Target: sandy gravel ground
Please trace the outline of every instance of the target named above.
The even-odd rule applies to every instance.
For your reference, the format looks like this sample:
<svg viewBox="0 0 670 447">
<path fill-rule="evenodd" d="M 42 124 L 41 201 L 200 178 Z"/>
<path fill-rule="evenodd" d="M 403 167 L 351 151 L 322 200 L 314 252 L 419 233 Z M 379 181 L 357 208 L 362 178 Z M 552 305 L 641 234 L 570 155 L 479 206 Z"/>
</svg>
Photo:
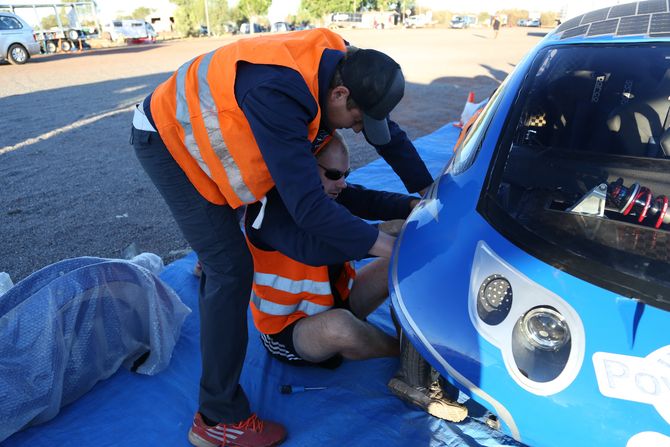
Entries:
<svg viewBox="0 0 670 447">
<path fill-rule="evenodd" d="M 187 253 L 189 249 L 160 197 L 140 167 L 128 142 L 132 105 L 140 101 L 184 62 L 238 37 L 185 40 L 35 57 L 23 67 L 0 64 L 0 235 L 0 271 L 8 271 L 15 282 L 43 267 L 62 259 L 81 256 L 121 257 L 124 249 L 134 242 L 140 250 L 158 253 L 167 263 Z M 377 31 L 347 30 L 341 32 L 353 45 L 385 51 L 401 64 L 407 81 L 405 97 L 393 116 L 414 140 L 458 118 L 469 91 L 474 91 L 478 99 L 487 97 L 542 35 L 519 28 L 502 31 L 496 40 L 489 30 L 405 29 Z M 347 136 L 352 150 L 352 167 L 360 167 L 378 156 L 359 136 L 349 132 Z"/>
</svg>

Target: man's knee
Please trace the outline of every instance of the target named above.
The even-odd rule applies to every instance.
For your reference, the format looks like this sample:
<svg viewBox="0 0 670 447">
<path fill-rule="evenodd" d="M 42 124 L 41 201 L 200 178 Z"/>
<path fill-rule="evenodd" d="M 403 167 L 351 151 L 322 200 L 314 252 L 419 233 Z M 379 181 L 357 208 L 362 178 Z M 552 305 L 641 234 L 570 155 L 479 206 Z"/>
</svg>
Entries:
<svg viewBox="0 0 670 447">
<path fill-rule="evenodd" d="M 340 348 L 345 349 L 356 343 L 362 336 L 364 322 L 358 319 L 351 311 L 344 309 L 332 309 L 329 313 L 324 326 L 324 335 L 330 339 L 336 341 Z"/>
</svg>

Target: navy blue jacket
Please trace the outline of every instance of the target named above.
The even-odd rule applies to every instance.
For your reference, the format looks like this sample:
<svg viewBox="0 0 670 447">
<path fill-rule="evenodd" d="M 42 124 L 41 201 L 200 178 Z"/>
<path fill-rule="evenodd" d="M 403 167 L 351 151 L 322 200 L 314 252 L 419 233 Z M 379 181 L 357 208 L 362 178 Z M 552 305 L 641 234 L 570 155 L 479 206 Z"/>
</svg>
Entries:
<svg viewBox="0 0 670 447">
<path fill-rule="evenodd" d="M 300 73 L 286 67 L 239 63 L 236 76 L 235 93 L 238 104 L 246 117 L 280 196 L 292 219 L 302 232 L 328 246 L 337 247 L 343 255 L 341 260 L 359 259 L 365 257 L 376 240 L 378 233 L 376 228 L 351 214 L 348 210 L 329 198 L 323 191 L 312 149 L 313 143 L 307 138 L 308 124 L 316 117 L 317 105 Z M 419 191 L 430 185 L 432 178 L 408 137 L 394 122 L 388 121 L 392 139 L 388 144 L 376 147 L 377 152 L 388 162 L 404 183 L 409 192 Z M 332 77 L 339 62 L 345 54 L 336 50 L 326 50 L 322 57 L 318 73 L 322 110 Z M 150 97 L 144 103 L 145 114 L 153 124 L 149 107 Z M 321 135 L 331 130 L 322 125 Z M 292 257 L 294 253 L 284 253 Z"/>
<path fill-rule="evenodd" d="M 266 196 L 267 200 L 261 225 L 258 230 L 251 227 L 261 208 L 261 204 L 257 203 L 247 206 L 245 218 L 245 229 L 250 242 L 261 250 L 277 250 L 297 261 L 313 266 L 330 265 L 338 265 L 355 258 L 347 258 L 348 252 L 338 245 L 333 246 L 331 242 L 303 231 L 295 222 L 280 197 L 277 189 L 273 188 Z M 410 202 L 417 198 L 407 195 L 366 189 L 359 185 L 349 184 L 341 192 L 334 201 L 348 210 L 354 215 L 367 220 L 381 220 L 406 219 L 411 211 Z"/>
</svg>

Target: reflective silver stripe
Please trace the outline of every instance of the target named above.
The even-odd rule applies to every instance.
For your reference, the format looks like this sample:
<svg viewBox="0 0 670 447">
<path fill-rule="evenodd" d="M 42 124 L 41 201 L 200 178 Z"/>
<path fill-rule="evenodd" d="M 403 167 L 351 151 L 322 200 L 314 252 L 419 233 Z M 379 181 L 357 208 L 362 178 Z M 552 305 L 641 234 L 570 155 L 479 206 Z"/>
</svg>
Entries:
<svg viewBox="0 0 670 447">
<path fill-rule="evenodd" d="M 266 286 L 289 293 L 294 294 L 305 292 L 315 295 L 331 295 L 332 293 L 329 281 L 298 280 L 297 281 L 277 275 L 271 274 L 254 272 L 254 282 L 259 285 Z"/>
<path fill-rule="evenodd" d="M 315 315 L 331 308 L 333 306 L 326 306 L 307 301 L 301 301 L 298 303 L 291 305 L 283 305 L 261 298 L 252 291 L 251 296 L 251 301 L 261 312 L 272 315 L 283 316 L 292 314 L 296 312 L 301 311 L 308 315 Z"/>
<path fill-rule="evenodd" d="M 211 173 L 208 166 L 203 160 L 193 134 L 188 107 L 185 94 L 185 78 L 188 69 L 194 61 L 194 59 L 180 66 L 177 72 L 176 85 L 176 118 L 181 124 L 184 131 L 184 143 L 191 156 L 195 159 L 202 170 L 211 178 Z"/>
<path fill-rule="evenodd" d="M 201 112 L 204 123 L 210 144 L 216 154 L 220 160 L 225 171 L 229 182 L 235 193 L 242 202 L 247 203 L 252 203 L 257 201 L 256 197 L 253 195 L 243 180 L 240 170 L 226 146 L 219 123 L 217 107 L 213 99 L 207 76 L 214 51 L 212 51 L 204 56 L 198 68 L 198 87 Z"/>
</svg>

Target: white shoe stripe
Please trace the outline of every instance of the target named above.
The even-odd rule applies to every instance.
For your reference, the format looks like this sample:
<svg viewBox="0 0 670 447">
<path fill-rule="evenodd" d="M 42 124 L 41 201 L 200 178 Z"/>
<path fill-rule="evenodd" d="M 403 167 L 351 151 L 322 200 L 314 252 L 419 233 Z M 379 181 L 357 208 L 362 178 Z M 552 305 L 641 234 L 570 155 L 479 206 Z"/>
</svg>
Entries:
<svg viewBox="0 0 670 447">
<path fill-rule="evenodd" d="M 220 439 L 223 434 L 224 436 L 224 428 L 217 426 L 213 427 L 210 427 L 205 430 L 212 436 Z M 230 437 L 236 438 L 244 433 L 244 431 L 228 427 L 225 430 L 225 436 Z"/>
</svg>

